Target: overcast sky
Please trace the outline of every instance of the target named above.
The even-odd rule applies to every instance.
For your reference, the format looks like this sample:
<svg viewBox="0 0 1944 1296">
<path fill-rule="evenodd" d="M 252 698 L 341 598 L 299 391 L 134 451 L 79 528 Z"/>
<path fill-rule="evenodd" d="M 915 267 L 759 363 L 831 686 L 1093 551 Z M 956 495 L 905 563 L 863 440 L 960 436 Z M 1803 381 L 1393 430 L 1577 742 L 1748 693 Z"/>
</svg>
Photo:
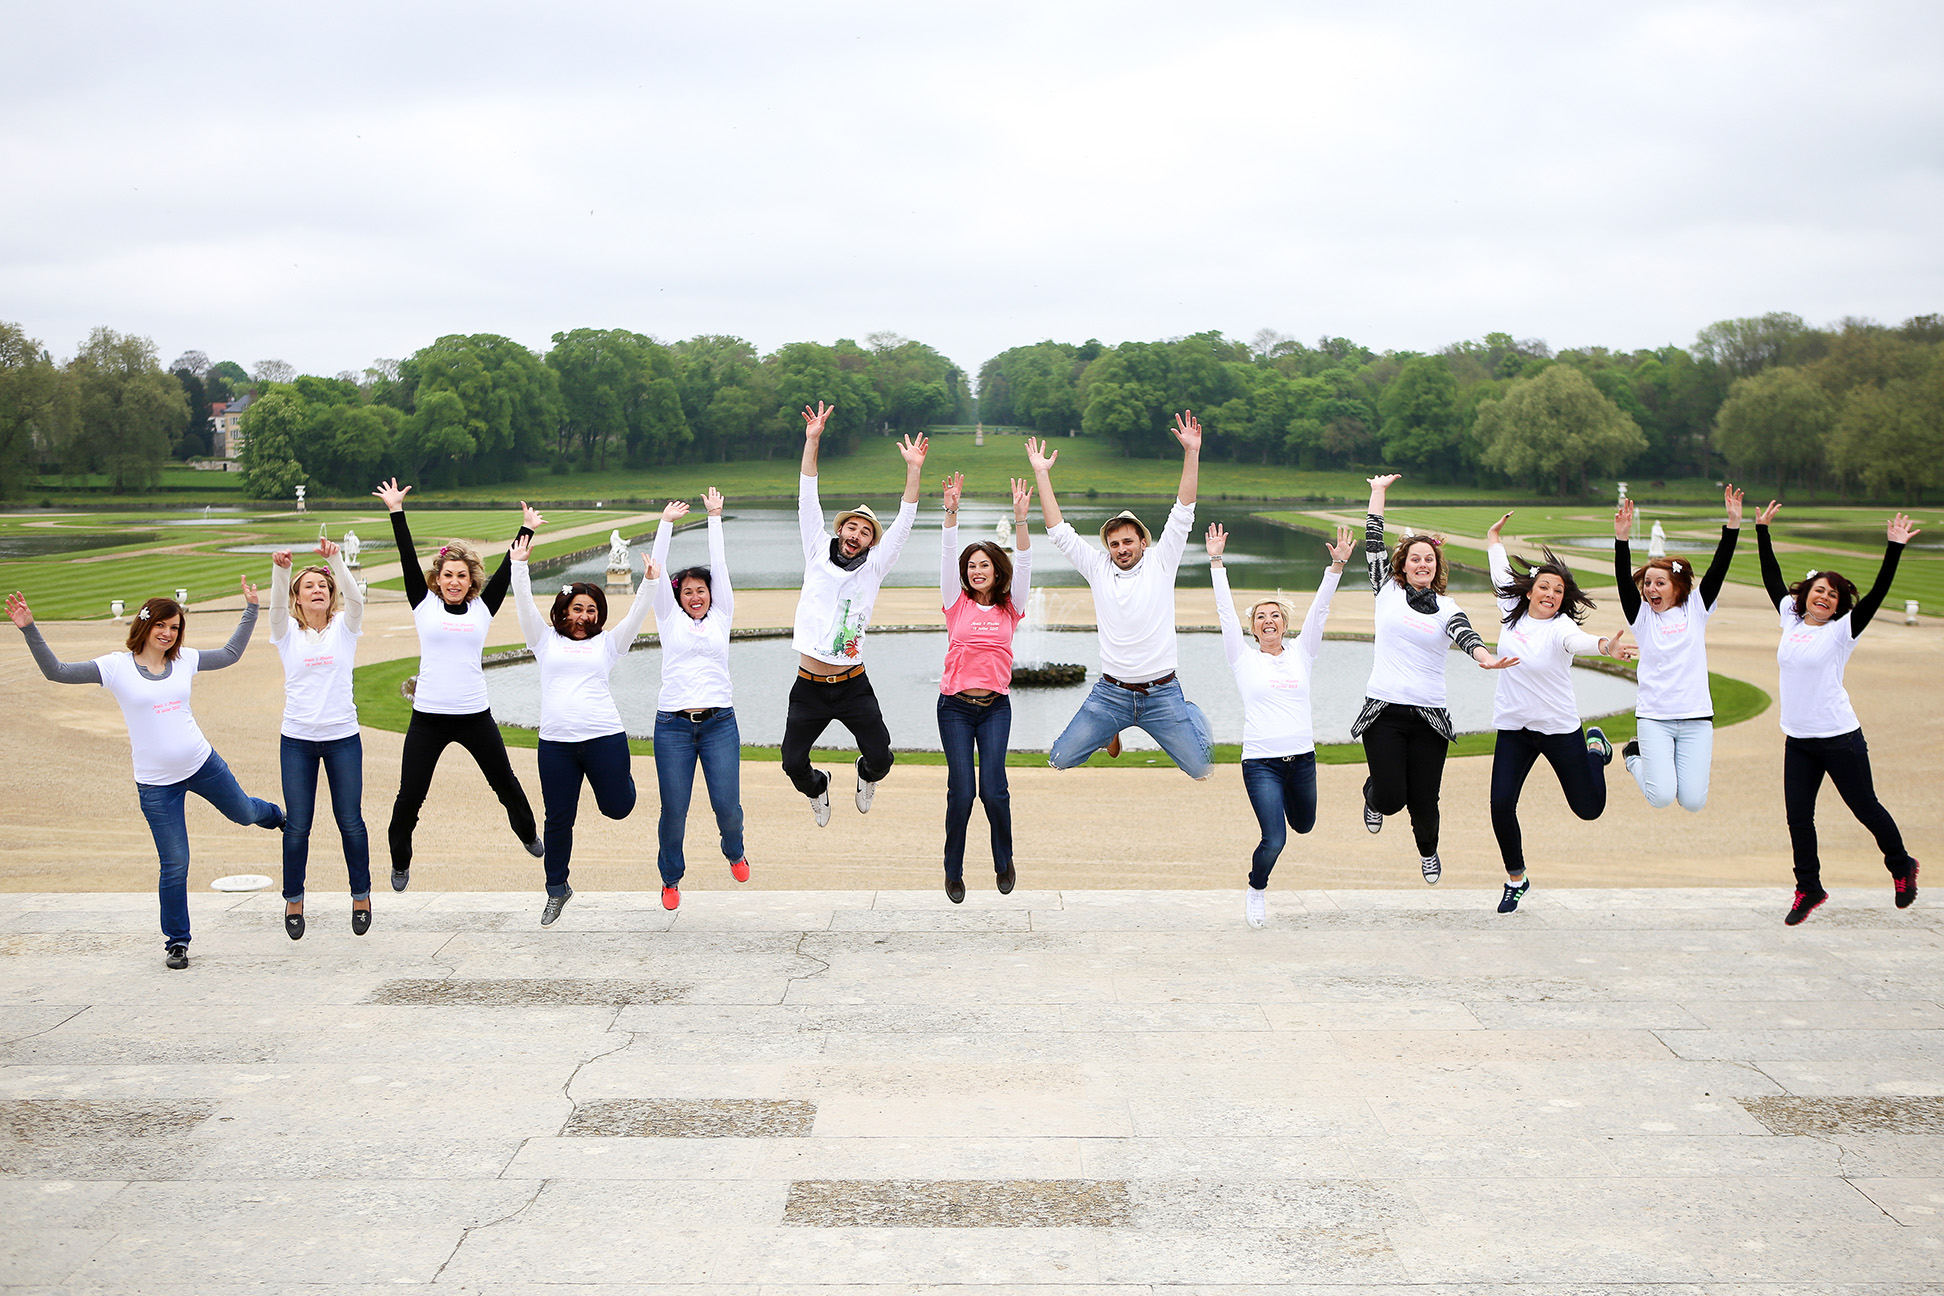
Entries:
<svg viewBox="0 0 1944 1296">
<path fill-rule="evenodd" d="M 15 1 L 0 59 L 0 312 L 65 358 L 94 325 L 151 336 L 164 362 L 188 347 L 249 364 L 272 356 L 324 374 L 410 353 L 443 333 L 498 332 L 543 351 L 557 330 L 625 326 L 670 341 L 702 332 L 740 334 L 762 348 L 892 330 L 933 344 L 970 371 L 1001 348 L 1043 339 L 1153 339 L 1214 328 L 1245 339 L 1264 328 L 1420 351 L 1499 330 L 1561 346 L 1686 344 L 1710 320 L 1787 309 L 1815 321 L 1944 312 L 1944 4 L 1428 4 L 788 3 L 121 5 Z"/>
</svg>

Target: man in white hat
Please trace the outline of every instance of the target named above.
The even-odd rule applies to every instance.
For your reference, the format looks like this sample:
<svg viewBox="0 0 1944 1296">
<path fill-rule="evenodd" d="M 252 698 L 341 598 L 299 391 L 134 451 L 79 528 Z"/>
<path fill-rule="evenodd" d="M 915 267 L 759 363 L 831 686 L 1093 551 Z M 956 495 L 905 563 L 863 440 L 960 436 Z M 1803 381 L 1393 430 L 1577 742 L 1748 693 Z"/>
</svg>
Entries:
<svg viewBox="0 0 1944 1296">
<path fill-rule="evenodd" d="M 1212 734 L 1200 708 L 1186 700 L 1176 676 L 1177 655 L 1174 597 L 1175 578 L 1193 525 L 1202 431 L 1191 410 L 1176 416 L 1172 432 L 1183 448 L 1184 460 L 1177 497 L 1158 543 L 1134 514 L 1124 511 L 1101 526 L 1105 555 L 1085 543 L 1063 519 L 1049 479 L 1058 451 L 1048 451 L 1044 440 L 1026 443 L 1049 539 L 1087 579 L 1094 597 L 1102 674 L 1050 752 L 1050 764 L 1063 770 L 1083 763 L 1116 739 L 1120 730 L 1133 727 L 1147 731 L 1183 771 L 1200 781 L 1212 770 Z"/>
<path fill-rule="evenodd" d="M 824 528 L 817 478 L 820 438 L 834 408 L 821 402 L 804 410 L 806 429 L 799 490 L 799 523 L 806 569 L 794 621 L 793 645 L 799 653 L 798 677 L 791 690 L 781 752 L 783 770 L 811 803 L 818 826 L 830 821 L 829 772 L 811 768 L 810 751 L 831 722 L 843 724 L 857 740 L 855 803 L 860 813 L 869 812 L 877 783 L 888 773 L 894 759 L 886 725 L 863 663 L 864 640 L 880 585 L 896 562 L 914 524 L 928 442 L 923 435 L 903 437 L 898 449 L 907 467 L 901 508 L 887 529 L 867 504 L 837 514 L 833 534 Z"/>
</svg>

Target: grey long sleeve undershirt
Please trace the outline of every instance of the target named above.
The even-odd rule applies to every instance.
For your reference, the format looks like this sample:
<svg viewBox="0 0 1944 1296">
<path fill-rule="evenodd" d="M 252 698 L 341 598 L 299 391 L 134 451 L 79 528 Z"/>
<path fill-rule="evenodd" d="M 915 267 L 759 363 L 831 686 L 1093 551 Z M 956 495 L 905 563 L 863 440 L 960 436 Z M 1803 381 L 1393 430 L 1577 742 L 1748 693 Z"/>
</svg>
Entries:
<svg viewBox="0 0 1944 1296">
<path fill-rule="evenodd" d="M 37 624 L 32 623 L 21 629 L 30 651 L 46 679 L 60 683 L 101 685 L 100 667 L 93 661 L 70 663 L 60 661 L 46 642 Z M 246 604 L 240 622 L 223 648 L 200 652 L 198 671 L 218 670 L 235 664 L 248 645 L 258 613 L 257 605 Z M 150 679 L 166 679 L 170 671 L 166 670 L 160 675 L 151 675 L 137 663 L 137 670 Z"/>
</svg>

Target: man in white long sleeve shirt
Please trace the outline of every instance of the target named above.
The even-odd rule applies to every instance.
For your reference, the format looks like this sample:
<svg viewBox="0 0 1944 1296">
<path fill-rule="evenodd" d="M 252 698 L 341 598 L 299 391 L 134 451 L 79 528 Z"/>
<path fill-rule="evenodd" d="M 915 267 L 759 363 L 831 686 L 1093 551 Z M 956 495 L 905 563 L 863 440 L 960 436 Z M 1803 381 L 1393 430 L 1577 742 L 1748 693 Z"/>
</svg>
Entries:
<svg viewBox="0 0 1944 1296">
<path fill-rule="evenodd" d="M 894 760 L 886 725 L 863 663 L 864 640 L 881 583 L 895 564 L 915 522 L 920 476 L 929 442 L 923 435 L 903 438 L 898 449 L 907 467 L 901 506 L 890 528 L 883 527 L 867 504 L 837 514 L 834 535 L 824 528 L 817 479 L 820 438 L 834 408 L 821 402 L 804 410 L 806 429 L 799 490 L 799 523 L 806 567 L 793 627 L 793 645 L 799 653 L 798 677 L 791 690 L 781 753 L 783 770 L 811 803 L 818 826 L 827 825 L 830 815 L 829 772 L 811 768 L 810 751 L 831 722 L 843 723 L 858 742 L 855 802 L 860 813 L 868 812 L 878 783 L 888 772 Z"/>
<path fill-rule="evenodd" d="M 1087 579 L 1094 595 L 1102 675 L 1050 752 L 1050 763 L 1061 770 L 1082 764 L 1130 726 L 1148 732 L 1183 771 L 1200 781 L 1212 771 L 1212 734 L 1200 708 L 1186 700 L 1178 680 L 1174 595 L 1176 576 L 1194 520 L 1202 430 L 1190 411 L 1176 417 L 1172 433 L 1183 448 L 1184 458 L 1177 498 L 1158 543 L 1133 513 L 1121 512 L 1101 527 L 1105 555 L 1085 543 L 1062 517 L 1049 478 L 1058 453 L 1029 441 L 1028 447 L 1049 539 Z"/>
</svg>

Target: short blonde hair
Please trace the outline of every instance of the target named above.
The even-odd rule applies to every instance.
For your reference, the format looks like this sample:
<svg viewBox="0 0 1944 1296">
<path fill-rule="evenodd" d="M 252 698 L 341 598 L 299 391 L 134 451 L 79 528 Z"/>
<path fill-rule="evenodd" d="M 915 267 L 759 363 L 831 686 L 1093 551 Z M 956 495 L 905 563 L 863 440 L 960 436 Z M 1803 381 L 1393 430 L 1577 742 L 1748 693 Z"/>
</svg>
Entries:
<svg viewBox="0 0 1944 1296">
<path fill-rule="evenodd" d="M 476 550 L 465 540 L 452 540 L 435 552 L 424 577 L 428 588 L 436 593 L 439 571 L 446 562 L 463 561 L 468 568 L 471 583 L 467 595 L 468 600 L 478 597 L 486 584 L 483 564 Z"/>
<path fill-rule="evenodd" d="M 1271 597 L 1254 600 L 1248 607 L 1248 629 L 1252 636 L 1255 632 L 1254 624 L 1256 612 L 1264 606 L 1274 606 L 1282 612 L 1284 620 L 1284 633 L 1286 637 L 1292 636 L 1298 632 L 1301 622 L 1293 601 L 1279 594 Z"/>
<path fill-rule="evenodd" d="M 288 594 L 293 618 L 303 624 L 303 618 L 297 611 L 298 586 L 304 576 L 314 573 L 323 575 L 330 593 L 326 620 L 337 615 L 343 607 L 343 597 L 333 574 L 328 566 L 314 564 L 292 573 L 289 581 Z"/>
</svg>

